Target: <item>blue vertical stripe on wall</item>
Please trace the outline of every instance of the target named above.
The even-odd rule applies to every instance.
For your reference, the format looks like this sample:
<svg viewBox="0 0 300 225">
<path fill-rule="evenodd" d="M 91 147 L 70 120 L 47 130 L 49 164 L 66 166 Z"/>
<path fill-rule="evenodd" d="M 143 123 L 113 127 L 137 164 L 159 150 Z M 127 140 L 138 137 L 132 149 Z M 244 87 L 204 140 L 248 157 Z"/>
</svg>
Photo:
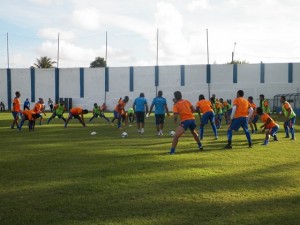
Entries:
<svg viewBox="0 0 300 225">
<path fill-rule="evenodd" d="M 260 65 L 260 83 L 265 83 L 265 66 L 262 62 Z"/>
<path fill-rule="evenodd" d="M 130 77 L 129 82 L 129 86 L 130 92 L 133 92 L 134 90 L 134 67 L 130 67 L 129 69 L 130 75 L 129 73 Z"/>
<path fill-rule="evenodd" d="M 105 91 L 108 92 L 109 90 L 109 68 L 107 67 L 105 67 Z"/>
<path fill-rule="evenodd" d="M 237 68 L 237 64 L 235 64 L 237 63 L 233 64 L 233 83 L 237 83 L 237 71 L 238 73 Z"/>
<path fill-rule="evenodd" d="M 155 85 L 156 87 L 159 86 L 159 66 L 155 66 Z"/>
<path fill-rule="evenodd" d="M 55 100 L 58 104 L 59 100 L 59 68 L 55 68 Z"/>
<path fill-rule="evenodd" d="M 80 68 L 80 98 L 84 98 L 84 68 Z"/>
<path fill-rule="evenodd" d="M 293 83 L 293 63 L 288 63 L 288 83 Z"/>
<path fill-rule="evenodd" d="M 211 66 L 212 65 L 208 64 L 206 66 L 206 81 L 208 84 L 211 83 Z"/>
<path fill-rule="evenodd" d="M 35 69 L 33 66 L 30 70 L 31 78 L 31 102 L 35 102 Z"/>
<path fill-rule="evenodd" d="M 7 94 L 8 106 L 8 110 L 11 110 L 12 99 L 11 92 L 11 69 L 7 69 Z"/>
<path fill-rule="evenodd" d="M 185 86 L 185 66 L 183 65 L 181 65 L 181 86 Z"/>
</svg>

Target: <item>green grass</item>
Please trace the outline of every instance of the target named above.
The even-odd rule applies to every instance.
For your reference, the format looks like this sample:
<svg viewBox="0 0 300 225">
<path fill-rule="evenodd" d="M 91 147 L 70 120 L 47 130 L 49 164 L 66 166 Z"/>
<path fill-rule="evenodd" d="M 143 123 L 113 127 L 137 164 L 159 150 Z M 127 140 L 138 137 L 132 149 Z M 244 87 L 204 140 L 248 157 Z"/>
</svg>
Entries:
<svg viewBox="0 0 300 225">
<path fill-rule="evenodd" d="M 219 131 L 219 140 L 214 141 L 210 126 L 206 126 L 203 152 L 197 151 L 196 144 L 189 133 L 180 139 L 175 156 L 166 155 L 170 148 L 172 138 L 167 135 L 167 131 L 175 128 L 171 119 L 167 119 L 164 137 L 155 137 L 153 117 L 146 120 L 146 133 L 142 135 L 137 134 L 135 125 L 121 130 L 128 132 L 129 137 L 125 139 L 121 138 L 121 131 L 100 119 L 96 119 L 84 129 L 76 120 L 71 120 L 67 129 L 63 128 L 62 120 L 55 119 L 48 125 L 36 126 L 35 132 L 28 132 L 26 125 L 21 132 L 10 129 L 11 117 L 10 113 L 0 113 L 0 136 L 1 140 L 0 161 L 0 225 L 89 225 L 102 224 L 109 225 L 140 224 L 144 225 L 155 224 L 164 224 L 168 225 L 181 224 L 226 225 L 231 224 L 248 225 L 292 225 L 300 224 L 300 167 L 299 163 L 300 147 L 299 140 L 293 141 L 284 138 L 282 122 L 277 142 L 272 142 L 267 146 L 260 146 L 264 138 L 263 134 L 252 135 L 254 147 L 249 149 L 242 131 L 233 134 L 233 150 L 223 150 L 226 140 L 226 124 Z M 98 135 L 90 136 L 91 131 L 96 131 Z M 298 124 L 296 131 L 300 130 Z"/>
</svg>

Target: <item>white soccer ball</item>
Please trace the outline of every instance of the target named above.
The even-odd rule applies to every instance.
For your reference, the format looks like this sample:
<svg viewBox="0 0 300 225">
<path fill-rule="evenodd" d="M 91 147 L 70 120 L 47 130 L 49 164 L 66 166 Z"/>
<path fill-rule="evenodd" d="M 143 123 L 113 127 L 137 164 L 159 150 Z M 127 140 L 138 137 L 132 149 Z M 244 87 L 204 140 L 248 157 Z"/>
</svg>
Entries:
<svg viewBox="0 0 300 225">
<path fill-rule="evenodd" d="M 175 137 L 176 132 L 175 131 L 171 131 L 170 130 L 169 135 L 173 137 L 174 135 Z"/>
<path fill-rule="evenodd" d="M 91 135 L 95 135 L 98 134 L 94 131 L 95 132 L 91 132 Z"/>
<path fill-rule="evenodd" d="M 122 138 L 127 138 L 128 137 L 128 133 L 126 132 L 122 132 L 121 135 Z"/>
</svg>

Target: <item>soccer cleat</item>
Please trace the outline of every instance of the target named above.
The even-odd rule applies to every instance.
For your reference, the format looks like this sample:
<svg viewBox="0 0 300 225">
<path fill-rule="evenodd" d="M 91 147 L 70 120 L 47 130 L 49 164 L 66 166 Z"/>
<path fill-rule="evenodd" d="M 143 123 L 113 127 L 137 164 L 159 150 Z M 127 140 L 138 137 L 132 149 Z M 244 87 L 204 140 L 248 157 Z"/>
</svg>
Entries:
<svg viewBox="0 0 300 225">
<path fill-rule="evenodd" d="M 232 145 L 227 144 L 224 148 L 225 149 L 232 149 Z"/>
<path fill-rule="evenodd" d="M 174 152 L 167 152 L 168 155 L 174 155 L 176 153 Z"/>
<path fill-rule="evenodd" d="M 277 137 L 275 135 L 273 139 L 274 141 L 278 141 Z"/>
<path fill-rule="evenodd" d="M 218 136 L 217 137 L 216 135 L 215 140 L 218 140 Z"/>
<path fill-rule="evenodd" d="M 296 140 L 295 136 L 294 138 L 289 139 L 291 140 Z"/>
<path fill-rule="evenodd" d="M 252 149 L 252 143 L 251 143 L 248 145 L 250 149 L 251 147 Z"/>
<path fill-rule="evenodd" d="M 289 136 L 285 136 L 284 138 L 291 138 Z"/>
</svg>

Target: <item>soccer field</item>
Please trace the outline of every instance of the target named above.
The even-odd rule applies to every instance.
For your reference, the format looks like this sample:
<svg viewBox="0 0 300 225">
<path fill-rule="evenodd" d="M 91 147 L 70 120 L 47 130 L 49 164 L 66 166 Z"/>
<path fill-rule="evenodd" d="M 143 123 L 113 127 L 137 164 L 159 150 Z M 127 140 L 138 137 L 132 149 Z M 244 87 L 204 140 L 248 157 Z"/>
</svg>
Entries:
<svg viewBox="0 0 300 225">
<path fill-rule="evenodd" d="M 278 142 L 270 141 L 269 146 L 262 146 L 264 134 L 252 134 L 253 148 L 249 148 L 243 130 L 233 133 L 233 150 L 223 150 L 227 140 L 225 123 L 219 131 L 219 138 L 215 142 L 210 125 L 205 126 L 203 145 L 205 150 L 200 152 L 190 133 L 180 138 L 175 155 L 166 155 L 170 149 L 172 139 L 167 132 L 176 128 L 171 117 L 166 119 L 165 134 L 161 137 L 156 136 L 154 121 L 154 117 L 146 118 L 145 134 L 138 134 L 135 124 L 126 127 L 121 130 L 102 119 L 95 119 L 84 128 L 77 120 L 72 119 L 66 129 L 62 120 L 53 119 L 50 124 L 36 125 L 35 132 L 29 132 L 26 122 L 21 132 L 11 128 L 12 114 L 0 112 L 0 136 L 1 140 L 0 161 L 0 225 L 7 225 L 120 225 L 180 224 L 223 225 L 259 225 L 293 225 L 300 224 L 300 162 L 299 125 L 296 126 L 296 141 L 286 140 L 281 121 Z M 120 138 L 123 131 L 128 133 L 128 138 Z M 107 114 L 111 119 L 112 114 Z M 96 135 L 90 134 L 97 131 Z"/>
</svg>

